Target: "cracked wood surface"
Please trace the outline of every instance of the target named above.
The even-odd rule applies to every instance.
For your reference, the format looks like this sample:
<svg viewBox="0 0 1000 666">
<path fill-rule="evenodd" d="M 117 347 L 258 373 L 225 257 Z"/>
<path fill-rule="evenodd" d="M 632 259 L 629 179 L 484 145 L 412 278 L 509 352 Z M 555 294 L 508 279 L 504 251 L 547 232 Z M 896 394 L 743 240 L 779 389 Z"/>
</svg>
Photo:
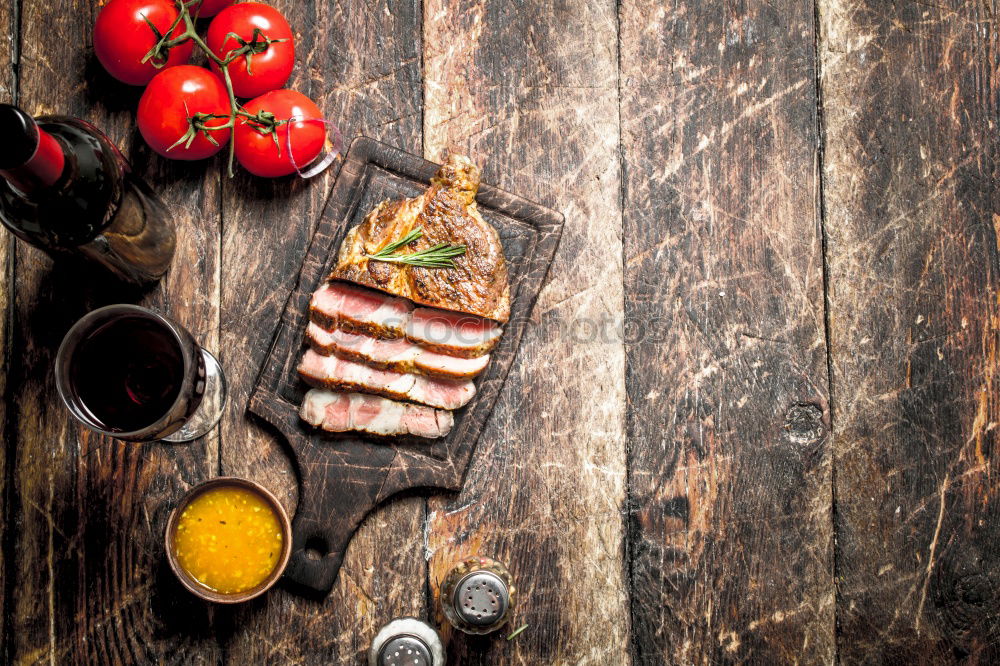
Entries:
<svg viewBox="0 0 1000 666">
<path fill-rule="evenodd" d="M 458 147 L 486 165 L 483 179 L 565 213 L 564 241 L 461 494 L 397 500 L 370 516 L 353 539 L 333 594 L 321 603 L 278 589 L 242 608 L 210 608 L 186 596 L 165 566 L 161 536 L 168 511 L 190 485 L 221 472 L 259 479 L 294 510 L 296 479 L 276 434 L 245 414 L 246 399 L 333 179 L 329 173 L 308 184 L 220 178 L 220 162 L 172 164 L 151 154 L 133 129 L 139 91 L 112 82 L 88 52 L 98 2 L 17 0 L 0 4 L 0 102 L 16 99 L 31 113 L 72 113 L 101 125 L 178 212 L 178 258 L 163 285 L 140 295 L 52 263 L 24 244 L 3 243 L 0 337 L 5 341 L 2 526 L 3 660 L 18 663 L 357 663 L 377 627 L 392 615 L 413 614 L 439 622 L 435 594 L 449 565 L 472 551 L 495 555 L 511 566 L 522 594 L 513 627 L 529 625 L 514 641 L 446 635 L 454 664 L 835 663 L 996 663 L 1000 621 L 996 461 L 998 305 L 998 41 L 996 0 L 757 2 L 374 0 L 362 3 L 278 0 L 301 41 L 292 85 L 316 96 L 348 138 L 364 134 L 434 160 Z M 136 446 L 100 438 L 70 423 L 56 397 L 49 368 L 62 333 L 89 308 L 124 300 L 167 309 L 223 358 L 232 398 L 219 431 L 196 444 Z M 19 75 L 11 63 L 14 42 L 22 44 Z"/>
<path fill-rule="evenodd" d="M 625 491 L 623 353 L 621 341 L 599 337 L 567 342 L 573 323 L 588 321 L 610 327 L 622 303 L 615 3 L 609 2 L 514 3 L 498 0 L 479 3 L 430 1 L 424 4 L 425 68 L 424 150 L 426 158 L 439 161 L 449 148 L 472 155 L 485 164 L 482 180 L 559 210 L 566 216 L 562 242 L 501 396 L 476 450 L 461 494 L 429 499 L 427 537 L 431 590 L 436 599 L 447 571 L 462 557 L 483 552 L 506 563 L 516 578 L 520 600 L 510 628 L 529 625 L 515 640 L 475 640 L 450 631 L 449 653 L 455 664 L 614 664 L 628 661 L 627 593 L 624 580 L 622 511 Z"/>
<path fill-rule="evenodd" d="M 778 663 L 829 663 L 834 652 L 828 393 L 823 310 L 822 244 L 818 203 L 816 102 L 812 3 L 739 4 L 681 3 L 665 9 L 654 2 L 629 2 L 621 12 L 622 147 L 624 162 L 625 301 L 630 491 L 630 543 L 634 661 L 641 664 Z"/>
<path fill-rule="evenodd" d="M 820 4 L 825 146 L 824 180 L 828 239 L 830 346 L 833 380 L 836 476 L 839 652 L 843 662 L 934 664 L 967 658 L 967 663 L 997 663 L 1000 658 L 1000 564 L 996 543 L 1000 535 L 996 425 L 1000 418 L 997 369 L 1000 322 L 997 229 L 1000 222 L 1000 167 L 997 134 L 1000 55 L 995 2 L 961 1 L 938 3 L 833 1 Z"/>
<path fill-rule="evenodd" d="M 247 402 L 289 294 L 293 287 L 333 180 L 335 169 L 312 181 L 267 181 L 244 174 L 223 184 L 223 363 L 230 381 L 230 404 L 222 426 L 222 473 L 249 476 L 277 492 L 292 515 L 297 502 L 296 477 L 277 434 L 246 414 Z M 226 632 L 227 651 L 234 662 L 359 663 L 375 631 L 388 619 L 398 614 L 422 616 L 425 612 L 424 585 L 426 566 L 422 553 L 423 498 L 409 496 L 380 508 L 363 523 L 351 542 L 333 592 L 322 602 L 302 598 L 280 588 L 254 606 L 238 612 Z M 287 2 L 271 2 L 285 13 L 296 32 L 298 61 L 288 86 L 315 98 L 344 135 L 345 149 L 353 137 L 365 135 L 419 154 L 421 145 L 420 9 L 416 0 L 365 3 Z"/>
<path fill-rule="evenodd" d="M 17 663 L 144 662 L 216 657 L 218 650 L 207 629 L 207 609 L 183 594 L 162 557 L 162 536 L 169 509 L 181 492 L 215 472 L 216 437 L 186 446 L 163 444 L 139 446 L 104 438 L 74 424 L 56 396 L 51 367 L 59 341 L 73 322 L 93 307 L 116 302 L 140 302 L 170 312 L 213 352 L 218 350 L 218 170 L 152 159 L 131 128 L 138 90 L 117 87 L 94 63 L 87 48 L 70 48 L 69 44 L 89 44 L 96 6 L 61 0 L 54 2 L 21 1 L 20 105 L 33 114 L 66 113 L 95 121 L 130 155 L 136 171 L 156 184 L 177 217 L 177 263 L 158 287 L 147 294 L 131 292 L 66 264 L 56 267 L 39 251 L 18 242 L 13 268 L 10 382 L 17 388 L 10 403 L 15 406 L 8 423 L 9 495 L 8 525 L 16 526 L 4 558 L 11 580 L 7 587 L 10 621 L 7 656 Z"/>
<path fill-rule="evenodd" d="M 15 239 L 9 234 L 0 239 L 0 308 L 0 341 L 3 351 L 3 358 L 0 369 L 0 417 L 0 425 L 5 443 L 7 441 L 9 420 L 8 393 L 8 372 L 11 348 L 9 338 L 8 316 L 10 303 L 10 288 L 11 272 L 7 266 L 15 247 Z M 15 85 L 14 52 L 17 36 L 14 7 L 7 2 L 0 6 L 0 103 L 14 103 L 16 94 Z M 0 493 L 0 660 L 7 656 L 3 647 L 8 645 L 8 611 L 5 591 L 8 583 L 7 570 L 6 544 L 12 533 L 7 517 L 7 484 L 3 483 Z M 5 448 L 4 454 L 0 456 L 0 479 L 7 479 L 7 458 L 9 449 Z"/>
</svg>

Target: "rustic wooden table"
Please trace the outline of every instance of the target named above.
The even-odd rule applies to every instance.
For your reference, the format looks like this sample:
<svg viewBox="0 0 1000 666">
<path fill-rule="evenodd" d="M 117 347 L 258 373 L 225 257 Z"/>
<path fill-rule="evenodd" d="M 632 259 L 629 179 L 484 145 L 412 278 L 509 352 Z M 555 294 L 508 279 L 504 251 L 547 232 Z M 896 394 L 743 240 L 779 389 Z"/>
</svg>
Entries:
<svg viewBox="0 0 1000 666">
<path fill-rule="evenodd" d="M 264 483 L 295 508 L 294 474 L 278 439 L 245 414 L 247 397 L 334 174 L 307 183 L 223 177 L 220 163 L 169 163 L 151 154 L 133 130 L 138 91 L 111 82 L 91 55 L 90 34 L 98 2 L 10 0 L 0 4 L 0 96 L 35 113 L 77 114 L 105 128 L 175 209 L 180 244 L 172 271 L 156 290 L 139 296 L 82 281 L 21 243 L 5 242 L 0 331 L 5 341 L 2 557 L 4 658 L 17 662 L 358 663 L 378 625 L 398 614 L 438 618 L 434 597 L 445 571 L 463 554 L 488 553 L 510 564 L 523 595 L 512 627 L 529 625 L 514 641 L 447 635 L 454 664 L 895 663 L 996 663 L 1000 657 L 1000 471 L 996 451 L 1000 410 L 998 281 L 1000 56 L 996 0 L 800 0 L 732 2 L 626 0 L 275 2 L 297 30 L 299 59 L 292 85 L 318 99 L 348 138 L 364 134 L 436 160 L 453 147 L 485 164 L 484 180 L 564 212 L 567 230 L 509 379 L 459 495 L 401 498 L 370 515 L 349 550 L 335 590 L 321 603 L 279 589 L 241 608 L 209 608 L 182 592 L 166 566 L 161 537 L 168 512 L 187 487 L 218 474 L 244 475 Z M 232 398 L 221 427 L 197 444 L 137 446 L 101 438 L 71 423 L 56 396 L 51 369 L 57 342 L 75 319 L 95 306 L 127 298 L 168 310 L 221 356 Z"/>
</svg>

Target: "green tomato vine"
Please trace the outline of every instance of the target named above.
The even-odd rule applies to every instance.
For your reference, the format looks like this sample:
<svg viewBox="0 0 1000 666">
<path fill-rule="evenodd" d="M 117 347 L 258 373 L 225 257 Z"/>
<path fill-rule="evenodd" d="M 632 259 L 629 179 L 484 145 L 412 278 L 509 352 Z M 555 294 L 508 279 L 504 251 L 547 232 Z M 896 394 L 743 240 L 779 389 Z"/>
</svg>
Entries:
<svg viewBox="0 0 1000 666">
<path fill-rule="evenodd" d="M 225 58 L 219 58 L 197 32 L 190 9 L 202 0 L 176 0 L 179 14 L 164 35 L 146 18 L 147 23 L 157 39 L 156 43 L 144 57 L 141 62 L 151 62 L 158 70 L 164 66 L 170 49 L 190 40 L 212 61 L 219 66 L 230 103 L 230 113 L 225 115 L 196 112 L 188 117 L 189 130 L 171 146 L 168 151 L 180 145 L 189 146 L 200 132 L 213 145 L 219 146 L 218 142 L 212 135 L 213 131 L 230 130 L 231 134 L 235 132 L 237 118 L 242 116 L 253 129 L 263 135 L 271 135 L 280 151 L 276 128 L 289 122 L 289 119 L 276 119 L 273 113 L 263 110 L 255 114 L 245 111 L 236 99 L 228 66 L 244 54 L 248 74 L 252 73 L 251 66 L 252 56 L 264 53 L 270 44 L 286 41 L 285 39 L 270 39 L 256 27 L 249 43 L 231 31 L 227 36 L 235 39 L 240 46 L 227 52 Z M 227 166 L 229 178 L 234 176 L 235 136 L 230 135 Z M 176 37 L 169 38 L 183 21 L 185 31 Z M 226 123 L 215 125 L 207 125 L 210 121 L 224 119 Z"/>
</svg>

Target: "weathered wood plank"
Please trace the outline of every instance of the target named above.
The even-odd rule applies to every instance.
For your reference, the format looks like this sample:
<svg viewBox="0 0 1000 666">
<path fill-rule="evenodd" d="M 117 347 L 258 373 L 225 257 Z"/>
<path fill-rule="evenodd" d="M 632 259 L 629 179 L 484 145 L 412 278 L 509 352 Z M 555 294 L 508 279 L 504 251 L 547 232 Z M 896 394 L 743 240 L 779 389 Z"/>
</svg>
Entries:
<svg viewBox="0 0 1000 666">
<path fill-rule="evenodd" d="M 1000 413 L 997 355 L 1000 322 L 997 229 L 1000 224 L 1000 154 L 997 137 L 1000 55 L 996 2 L 962 1 L 923 3 L 820 1 L 823 113 L 825 128 L 824 182 L 830 287 L 829 299 L 835 435 L 839 652 L 843 663 L 944 663 L 966 657 L 969 664 L 1000 661 L 1000 603 L 996 591 L 1000 580 L 997 432 Z"/>
<path fill-rule="evenodd" d="M 272 182 L 241 175 L 223 185 L 223 363 L 230 381 L 230 406 L 223 424 L 222 472 L 256 479 L 276 492 L 290 511 L 296 506 L 296 478 L 277 434 L 262 427 L 246 413 L 248 398 L 302 261 L 334 176 L 335 169 L 309 182 L 286 179 Z M 357 663 L 380 625 L 396 614 L 424 615 L 424 563 L 422 556 L 423 499 L 411 498 L 392 503 L 371 515 L 353 538 L 333 593 L 321 603 L 297 597 L 279 588 L 245 613 L 239 613 L 226 649 L 230 660 L 239 663 L 257 663 L 264 659 L 309 663 Z M 289 86 L 315 98 L 331 120 L 339 125 L 347 141 L 363 134 L 419 154 L 421 145 L 420 10 L 416 0 L 380 0 L 370 3 L 282 2 L 272 3 L 285 13 L 297 35 L 297 64 Z"/>
<path fill-rule="evenodd" d="M 4 103 L 12 103 L 16 101 L 16 77 L 15 54 L 19 44 L 17 39 L 19 28 L 16 4 L 7 2 L 0 6 L 0 44 L 4 47 L 0 49 L 0 100 Z"/>
<path fill-rule="evenodd" d="M 178 234 L 177 255 L 170 273 L 157 288 L 145 296 L 97 278 L 61 269 L 34 248 L 17 244 L 13 344 L 18 355 L 11 369 L 11 381 L 17 387 L 12 460 L 13 524 L 17 525 L 9 566 L 18 584 L 12 586 L 12 659 L 31 663 L 217 661 L 217 653 L 205 606 L 192 600 L 173 579 L 162 554 L 165 517 L 184 490 L 216 469 L 217 438 L 185 445 L 136 445 L 100 438 L 71 422 L 55 391 L 51 367 L 61 336 L 78 317 L 94 307 L 113 302 L 136 301 L 164 309 L 184 323 L 211 350 L 218 346 L 218 169 L 210 165 L 169 164 L 150 155 L 133 130 L 133 114 L 139 90 L 118 85 L 103 73 L 88 49 L 97 4 L 24 0 L 20 100 L 28 112 L 76 115 L 95 122 L 130 154 L 137 172 L 153 182 L 175 214 Z"/>
<path fill-rule="evenodd" d="M 622 302 L 620 190 L 616 16 L 614 2 L 515 3 L 431 0 L 424 5 L 425 73 L 425 158 L 440 160 L 448 148 L 465 152 L 484 167 L 483 180 L 561 211 L 567 216 L 561 247 L 495 411 L 480 440 L 462 492 L 456 497 L 432 497 L 427 528 L 432 592 L 436 595 L 447 571 L 463 556 L 482 553 L 504 561 L 514 573 L 521 601 L 510 628 L 529 625 L 515 640 L 473 640 L 453 631 L 448 652 L 457 664 L 553 663 L 626 664 L 628 657 L 628 620 L 622 511 L 625 495 L 623 345 L 619 337 L 574 339 L 574 323 L 611 328 Z"/>
<path fill-rule="evenodd" d="M 834 594 L 832 564 L 828 392 L 825 351 L 821 229 L 818 204 L 816 103 L 812 3 L 720 3 L 635 1 L 621 4 L 622 147 L 625 167 L 624 216 L 626 351 L 631 517 L 630 528 L 634 663 L 832 663 L 834 656 Z"/>
<path fill-rule="evenodd" d="M 10 317 L 12 272 L 13 238 L 4 233 L 0 237 L 0 347 L 3 361 L 0 369 L 0 436 L 6 445 L 8 441 L 10 410 L 8 404 L 8 369 L 15 352 L 11 345 L 8 327 Z M 7 492 L 9 488 L 7 458 L 10 448 L 6 447 L 0 458 L 0 660 L 9 661 L 8 614 L 6 591 L 8 587 L 7 565 L 9 558 L 7 547 L 11 533 Z M 0 103 L 16 103 L 15 49 L 17 44 L 18 24 L 14 4 L 5 3 L 0 6 L 0 63 Z"/>
</svg>

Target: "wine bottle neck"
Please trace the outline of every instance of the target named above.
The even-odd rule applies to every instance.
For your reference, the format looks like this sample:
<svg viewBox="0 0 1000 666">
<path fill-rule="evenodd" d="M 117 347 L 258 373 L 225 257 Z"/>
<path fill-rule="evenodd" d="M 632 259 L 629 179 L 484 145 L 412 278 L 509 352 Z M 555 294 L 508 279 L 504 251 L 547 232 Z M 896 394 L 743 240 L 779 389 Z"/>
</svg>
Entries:
<svg viewBox="0 0 1000 666">
<path fill-rule="evenodd" d="M 22 193 L 29 194 L 52 185 L 58 181 L 65 167 L 65 155 L 62 145 L 50 134 L 37 126 L 33 118 L 19 109 L 8 105 L 0 105 L 0 136 L 8 137 L 11 143 L 11 150 L 7 151 L 0 161 L 0 176 L 7 180 L 11 185 Z"/>
</svg>

